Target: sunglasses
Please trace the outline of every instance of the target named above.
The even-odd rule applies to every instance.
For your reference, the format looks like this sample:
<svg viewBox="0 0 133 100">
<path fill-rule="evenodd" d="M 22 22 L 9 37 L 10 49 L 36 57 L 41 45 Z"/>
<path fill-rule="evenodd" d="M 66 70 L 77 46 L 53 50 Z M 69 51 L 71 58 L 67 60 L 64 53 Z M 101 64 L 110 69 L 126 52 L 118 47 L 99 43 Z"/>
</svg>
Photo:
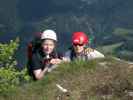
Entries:
<svg viewBox="0 0 133 100">
<path fill-rule="evenodd" d="M 79 44 L 78 45 L 77 43 L 72 45 L 76 46 L 83 46 L 85 44 Z"/>
</svg>

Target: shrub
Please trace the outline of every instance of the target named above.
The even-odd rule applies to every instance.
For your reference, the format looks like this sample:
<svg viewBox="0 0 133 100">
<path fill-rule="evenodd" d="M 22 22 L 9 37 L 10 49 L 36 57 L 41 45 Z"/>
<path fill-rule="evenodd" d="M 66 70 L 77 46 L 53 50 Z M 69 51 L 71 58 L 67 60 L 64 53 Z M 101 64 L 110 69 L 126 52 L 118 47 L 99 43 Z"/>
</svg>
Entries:
<svg viewBox="0 0 133 100">
<path fill-rule="evenodd" d="M 20 72 L 17 68 L 17 60 L 16 62 L 15 57 L 14 55 L 19 45 L 19 41 L 18 37 L 15 41 L 11 40 L 10 43 L 6 44 L 4 44 L 0 43 L 0 92 L 5 92 L 15 89 L 16 87 L 24 82 L 28 82 L 30 79 L 27 73 L 27 69 L 26 68 L 21 71 Z"/>
</svg>

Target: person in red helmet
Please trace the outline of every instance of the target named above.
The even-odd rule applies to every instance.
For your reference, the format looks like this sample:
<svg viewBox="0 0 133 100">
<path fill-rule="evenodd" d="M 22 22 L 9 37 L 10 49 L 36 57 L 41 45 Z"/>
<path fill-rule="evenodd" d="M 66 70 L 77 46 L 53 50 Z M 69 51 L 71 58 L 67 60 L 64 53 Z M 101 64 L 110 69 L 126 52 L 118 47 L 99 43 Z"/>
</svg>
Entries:
<svg viewBox="0 0 133 100">
<path fill-rule="evenodd" d="M 104 55 L 96 50 L 89 47 L 87 47 L 88 42 L 89 44 L 89 39 L 87 35 L 83 32 L 74 32 L 72 36 L 72 48 L 65 53 L 65 58 L 67 61 L 71 61 L 76 59 L 89 60 L 97 58 L 104 58 Z"/>
</svg>

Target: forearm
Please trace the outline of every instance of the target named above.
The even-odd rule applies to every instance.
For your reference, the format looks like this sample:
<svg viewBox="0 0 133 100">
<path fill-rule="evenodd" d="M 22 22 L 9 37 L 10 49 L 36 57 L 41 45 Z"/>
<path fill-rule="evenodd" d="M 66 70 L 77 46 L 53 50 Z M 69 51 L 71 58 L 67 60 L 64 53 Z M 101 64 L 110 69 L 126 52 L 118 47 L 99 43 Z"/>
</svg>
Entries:
<svg viewBox="0 0 133 100">
<path fill-rule="evenodd" d="M 46 73 L 48 69 L 48 67 L 44 68 L 45 69 L 38 71 L 40 72 L 35 72 L 34 75 L 35 73 L 35 78 L 38 80 L 42 79 Z"/>
</svg>

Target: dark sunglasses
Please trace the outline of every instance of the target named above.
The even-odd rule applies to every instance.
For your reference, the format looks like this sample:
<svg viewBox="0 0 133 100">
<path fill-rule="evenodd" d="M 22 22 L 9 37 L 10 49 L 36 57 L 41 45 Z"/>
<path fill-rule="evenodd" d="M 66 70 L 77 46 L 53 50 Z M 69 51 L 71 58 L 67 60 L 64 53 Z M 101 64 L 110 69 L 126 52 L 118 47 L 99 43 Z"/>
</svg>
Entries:
<svg viewBox="0 0 133 100">
<path fill-rule="evenodd" d="M 83 46 L 85 44 L 72 44 L 75 46 Z"/>
</svg>

